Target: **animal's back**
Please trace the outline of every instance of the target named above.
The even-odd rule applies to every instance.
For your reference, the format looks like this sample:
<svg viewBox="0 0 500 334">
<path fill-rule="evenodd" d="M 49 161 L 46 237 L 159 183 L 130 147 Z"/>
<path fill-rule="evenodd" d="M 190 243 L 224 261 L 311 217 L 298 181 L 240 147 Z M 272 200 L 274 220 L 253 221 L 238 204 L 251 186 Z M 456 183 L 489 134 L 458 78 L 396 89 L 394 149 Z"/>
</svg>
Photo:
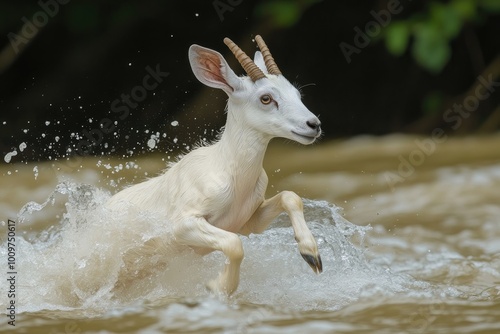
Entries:
<svg viewBox="0 0 500 334">
<path fill-rule="evenodd" d="M 241 227 L 251 216 L 255 210 L 263 202 L 267 183 L 267 175 L 262 168 L 258 174 L 252 175 L 244 175 L 237 179 L 231 176 L 235 174 L 224 169 L 224 163 L 218 164 L 215 158 L 219 154 L 216 144 L 208 147 L 200 147 L 190 152 L 172 166 L 163 174 L 127 188 L 117 193 L 105 205 L 112 210 L 133 209 L 139 211 L 161 213 L 170 223 L 175 223 L 186 217 L 195 216 L 203 217 L 213 225 L 229 231 L 237 232 Z"/>
</svg>

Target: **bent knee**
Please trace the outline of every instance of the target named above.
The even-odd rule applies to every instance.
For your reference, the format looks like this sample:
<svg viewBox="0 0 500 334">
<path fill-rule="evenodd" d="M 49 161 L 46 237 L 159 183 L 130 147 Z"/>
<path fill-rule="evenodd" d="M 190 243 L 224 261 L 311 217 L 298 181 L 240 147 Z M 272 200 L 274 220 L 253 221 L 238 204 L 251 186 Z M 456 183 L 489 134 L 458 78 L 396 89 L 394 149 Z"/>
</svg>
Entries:
<svg viewBox="0 0 500 334">
<path fill-rule="evenodd" d="M 295 192 L 291 191 L 283 191 L 281 194 L 281 199 L 283 207 L 291 209 L 292 208 L 303 210 L 303 203 L 301 197 L 296 194 Z"/>
<path fill-rule="evenodd" d="M 222 248 L 223 251 L 226 255 L 231 260 L 241 261 L 242 260 L 244 256 L 244 252 L 241 240 L 236 234 L 233 234 L 229 236 L 224 240 L 224 244 Z"/>
</svg>

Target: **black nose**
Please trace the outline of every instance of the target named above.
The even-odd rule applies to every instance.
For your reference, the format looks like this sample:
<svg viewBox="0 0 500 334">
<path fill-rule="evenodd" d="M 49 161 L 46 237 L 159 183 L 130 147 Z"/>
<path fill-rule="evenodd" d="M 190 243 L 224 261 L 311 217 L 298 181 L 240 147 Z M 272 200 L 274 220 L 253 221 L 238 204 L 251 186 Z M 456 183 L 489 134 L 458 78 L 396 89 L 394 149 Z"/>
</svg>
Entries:
<svg viewBox="0 0 500 334">
<path fill-rule="evenodd" d="M 321 125 L 321 122 L 317 118 L 315 119 L 309 120 L 305 123 L 312 129 L 315 130 L 319 130 Z"/>
</svg>

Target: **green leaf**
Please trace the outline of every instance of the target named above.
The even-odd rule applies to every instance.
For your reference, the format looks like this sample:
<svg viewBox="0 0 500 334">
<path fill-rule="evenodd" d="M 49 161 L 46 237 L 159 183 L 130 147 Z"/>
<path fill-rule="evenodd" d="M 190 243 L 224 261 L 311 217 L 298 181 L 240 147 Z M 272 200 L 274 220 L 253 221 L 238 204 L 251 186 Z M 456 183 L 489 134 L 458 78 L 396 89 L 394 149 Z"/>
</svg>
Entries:
<svg viewBox="0 0 500 334">
<path fill-rule="evenodd" d="M 261 17 L 270 17 L 275 25 L 278 27 L 283 28 L 289 27 L 293 25 L 298 22 L 301 16 L 301 9 L 298 3 L 290 1 L 280 0 L 276 0 L 274 1 L 270 1 L 264 2 L 259 6 L 258 6 L 256 14 Z"/>
<path fill-rule="evenodd" d="M 435 74 L 439 73 L 444 67 L 448 61 L 451 55 L 451 50 L 448 41 L 437 26 L 431 22 L 423 23 L 416 26 L 415 31 L 415 41 L 412 48 L 412 53 L 417 63 L 432 73 Z"/>
<path fill-rule="evenodd" d="M 434 24 L 440 27 L 444 36 L 449 38 L 453 38 L 457 36 L 460 31 L 462 27 L 463 22 L 459 13 L 453 6 L 444 5 L 441 3 L 437 3 L 433 2 L 430 7 L 430 17 Z"/>
<path fill-rule="evenodd" d="M 402 21 L 401 21 L 391 23 L 386 29 L 385 42 L 388 51 L 394 55 L 399 56 L 403 54 L 406 50 L 408 45 L 410 34 L 410 29 L 407 23 Z"/>
<path fill-rule="evenodd" d="M 477 10 L 476 1 L 466 0 L 454 0 L 449 3 L 450 8 L 454 8 L 453 9 L 459 16 L 461 18 L 464 20 L 469 20 L 474 18 L 477 17 Z"/>
</svg>

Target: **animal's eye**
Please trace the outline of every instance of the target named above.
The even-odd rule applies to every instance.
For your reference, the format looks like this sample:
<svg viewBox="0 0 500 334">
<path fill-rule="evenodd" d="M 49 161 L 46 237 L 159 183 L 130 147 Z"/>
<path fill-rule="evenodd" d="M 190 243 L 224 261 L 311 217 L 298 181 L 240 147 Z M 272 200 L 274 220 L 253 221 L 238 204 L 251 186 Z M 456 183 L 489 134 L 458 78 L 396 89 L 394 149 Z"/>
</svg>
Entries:
<svg viewBox="0 0 500 334">
<path fill-rule="evenodd" d="M 262 95 L 260 98 L 261 103 L 265 104 L 266 105 L 272 102 L 273 99 L 272 98 L 269 94 L 264 94 L 266 95 Z"/>
</svg>

